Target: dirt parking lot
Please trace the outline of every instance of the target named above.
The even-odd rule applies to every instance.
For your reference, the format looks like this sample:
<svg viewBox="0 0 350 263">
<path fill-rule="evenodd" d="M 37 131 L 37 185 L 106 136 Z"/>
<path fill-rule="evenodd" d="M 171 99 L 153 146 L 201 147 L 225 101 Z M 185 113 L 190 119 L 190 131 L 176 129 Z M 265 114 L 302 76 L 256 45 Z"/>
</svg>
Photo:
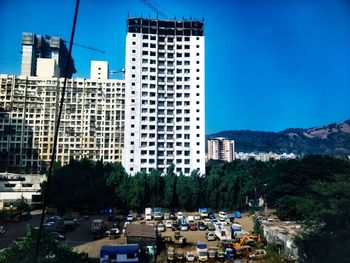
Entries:
<svg viewBox="0 0 350 263">
<path fill-rule="evenodd" d="M 100 249 L 103 245 L 114 244 L 118 244 L 125 243 L 124 235 L 122 235 L 116 239 L 109 239 L 108 237 L 79 244 L 71 244 L 76 251 L 88 253 L 90 257 L 95 258 L 99 258 Z M 191 250 L 195 250 L 195 245 L 197 241 L 202 241 L 207 243 L 208 247 L 216 247 L 219 245 L 219 241 L 206 241 L 206 235 L 207 231 L 192 231 L 180 231 L 181 236 L 185 237 L 187 241 L 188 245 L 183 248 L 184 252 Z M 235 219 L 235 222 L 240 223 L 244 231 L 249 232 L 253 231 L 253 223 L 250 216 L 247 214 L 242 214 L 242 218 Z M 170 236 L 174 242 L 175 241 L 174 236 L 175 232 L 170 229 L 166 229 L 166 231 L 161 233 L 162 236 Z M 152 221 L 146 221 L 146 224 L 152 224 L 156 225 L 159 221 L 150 220 Z M 164 260 L 165 250 L 159 257 L 160 261 Z M 134 221 L 133 224 L 139 224 L 141 221 Z M 191 213 L 185 213 L 185 217 L 186 216 Z"/>
</svg>

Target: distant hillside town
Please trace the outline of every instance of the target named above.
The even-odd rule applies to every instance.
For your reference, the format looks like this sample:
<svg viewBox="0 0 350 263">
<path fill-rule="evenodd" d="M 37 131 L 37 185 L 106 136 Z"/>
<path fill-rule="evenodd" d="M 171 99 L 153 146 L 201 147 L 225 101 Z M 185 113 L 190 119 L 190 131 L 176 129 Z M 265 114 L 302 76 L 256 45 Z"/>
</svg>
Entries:
<svg viewBox="0 0 350 263">
<path fill-rule="evenodd" d="M 296 159 L 298 156 L 293 153 L 285 153 L 279 154 L 271 152 L 235 152 L 235 140 L 229 139 L 223 137 L 219 137 L 207 140 L 207 150 L 208 148 L 207 157 L 207 161 L 212 160 L 218 160 L 230 162 L 234 160 L 248 160 L 252 158 L 259 161 L 279 160 L 284 159 Z"/>
</svg>

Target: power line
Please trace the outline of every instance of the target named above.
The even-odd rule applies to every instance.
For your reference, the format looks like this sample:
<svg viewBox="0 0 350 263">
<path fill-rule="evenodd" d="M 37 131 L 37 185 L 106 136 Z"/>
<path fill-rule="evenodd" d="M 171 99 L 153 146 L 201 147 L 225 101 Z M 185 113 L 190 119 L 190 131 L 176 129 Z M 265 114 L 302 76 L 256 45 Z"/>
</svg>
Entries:
<svg viewBox="0 0 350 263">
<path fill-rule="evenodd" d="M 63 88 L 62 86 L 62 91 L 60 103 L 59 112 L 57 117 L 57 121 L 56 125 L 55 130 L 53 145 L 49 170 L 47 178 L 47 184 L 46 188 L 44 192 L 43 201 L 43 207 L 42 211 L 41 218 L 37 240 L 36 248 L 35 252 L 34 263 L 38 262 L 37 261 L 41 238 L 42 236 L 44 219 L 46 211 L 46 208 L 48 204 L 48 196 L 52 174 L 56 151 L 58 138 L 59 128 L 63 106 L 68 75 L 69 70 L 71 61 L 72 46 L 74 41 L 74 37 L 77 19 L 80 0 L 76 0 L 76 4 L 73 23 L 72 27 L 71 36 L 68 55 L 67 56 L 68 61 L 66 67 Z"/>
</svg>

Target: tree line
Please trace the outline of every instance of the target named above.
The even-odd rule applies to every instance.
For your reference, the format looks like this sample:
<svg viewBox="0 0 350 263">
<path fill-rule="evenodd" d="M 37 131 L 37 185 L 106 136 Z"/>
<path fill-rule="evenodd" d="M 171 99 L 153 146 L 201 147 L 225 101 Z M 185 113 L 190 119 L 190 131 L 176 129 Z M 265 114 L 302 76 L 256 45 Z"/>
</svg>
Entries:
<svg viewBox="0 0 350 263">
<path fill-rule="evenodd" d="M 104 163 L 100 161 L 95 162 L 86 159 L 80 160 L 72 160 L 68 165 L 61 167 L 55 166 L 49 196 L 49 204 L 61 210 L 68 208 L 80 210 L 86 208 L 99 208 L 109 206 L 130 210 L 141 211 L 146 207 L 161 207 L 177 210 L 195 210 L 199 207 L 207 207 L 213 209 L 243 210 L 247 208 L 247 200 L 256 200 L 262 196 L 269 206 L 275 208 L 280 219 L 301 221 L 307 228 L 296 240 L 301 250 L 307 255 L 312 255 L 314 262 L 346 262 L 350 248 L 350 159 L 337 159 L 325 156 L 309 156 L 301 159 L 264 162 L 253 160 L 243 161 L 237 160 L 230 163 L 216 161 L 207 163 L 206 175 L 200 175 L 197 171 L 193 171 L 190 176 L 175 173 L 174 164 L 169 167 L 165 175 L 161 175 L 157 170 L 147 173 L 140 172 L 133 176 L 128 175 L 120 163 Z M 45 182 L 41 191 L 45 191 L 46 187 Z"/>
</svg>

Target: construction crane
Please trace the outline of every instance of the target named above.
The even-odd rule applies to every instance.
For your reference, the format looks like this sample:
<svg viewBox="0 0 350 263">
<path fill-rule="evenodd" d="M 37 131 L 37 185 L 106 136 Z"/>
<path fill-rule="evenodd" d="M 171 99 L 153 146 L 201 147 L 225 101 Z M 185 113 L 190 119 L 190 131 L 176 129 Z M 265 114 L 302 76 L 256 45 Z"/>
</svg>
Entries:
<svg viewBox="0 0 350 263">
<path fill-rule="evenodd" d="M 110 70 L 110 74 L 112 75 L 115 74 L 122 73 L 123 79 L 125 78 L 125 70 L 123 67 L 122 69 L 116 70 Z"/>
<path fill-rule="evenodd" d="M 99 52 L 104 54 L 105 52 L 105 51 L 97 49 L 87 46 L 75 43 L 73 43 L 73 45 L 81 47 L 87 49 L 94 51 Z M 62 41 L 69 44 L 70 44 L 70 42 L 65 40 Z"/>
<path fill-rule="evenodd" d="M 167 16 L 153 4 L 148 0 L 139 0 L 142 2 L 155 12 L 156 12 L 158 18 L 158 15 L 163 18 L 166 19 L 167 19 Z"/>
</svg>

